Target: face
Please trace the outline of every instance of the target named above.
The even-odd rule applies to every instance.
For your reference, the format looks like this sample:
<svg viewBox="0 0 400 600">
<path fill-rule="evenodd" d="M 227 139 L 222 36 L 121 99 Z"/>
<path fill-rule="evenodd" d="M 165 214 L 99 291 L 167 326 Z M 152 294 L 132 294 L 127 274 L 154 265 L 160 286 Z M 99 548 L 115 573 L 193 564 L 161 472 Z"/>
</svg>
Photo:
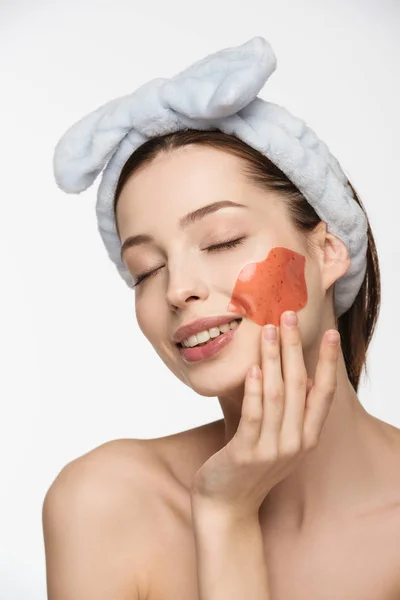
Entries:
<svg viewBox="0 0 400 600">
<path fill-rule="evenodd" d="M 127 181 L 118 200 L 117 217 L 121 242 L 133 235 L 148 234 L 154 241 L 132 246 L 124 252 L 123 259 L 135 283 L 141 274 L 150 274 L 135 286 L 135 308 L 139 327 L 168 368 L 181 380 L 202 396 L 225 396 L 242 386 L 247 369 L 254 363 L 260 364 L 260 329 L 267 321 L 279 323 L 275 316 L 287 309 L 296 309 L 305 353 L 316 341 L 325 308 L 326 291 L 330 284 L 324 271 L 324 251 L 312 257 L 308 253 L 304 236 L 293 228 L 283 201 L 276 194 L 264 191 L 246 180 L 241 159 L 223 151 L 192 145 L 159 155 L 149 164 L 143 167 Z M 242 319 L 229 343 L 211 357 L 193 361 L 187 360 L 172 338 L 177 328 L 202 317 L 229 316 Z M 229 201 L 243 206 L 226 206 L 182 225 L 182 218 L 190 212 L 219 201 Z M 288 268 L 294 277 L 279 296 L 272 294 L 272 286 L 278 285 Z M 219 243 L 240 240 L 229 247 L 215 248 Z M 286 299 L 286 305 L 277 305 L 278 297 Z M 290 304 L 295 297 L 302 300 L 295 306 Z"/>
</svg>

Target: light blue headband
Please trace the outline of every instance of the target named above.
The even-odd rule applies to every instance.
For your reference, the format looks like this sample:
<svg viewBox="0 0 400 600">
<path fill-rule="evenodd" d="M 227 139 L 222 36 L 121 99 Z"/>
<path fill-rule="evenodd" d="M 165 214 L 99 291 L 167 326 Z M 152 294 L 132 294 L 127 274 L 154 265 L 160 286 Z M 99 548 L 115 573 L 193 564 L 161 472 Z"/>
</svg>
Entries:
<svg viewBox="0 0 400 600">
<path fill-rule="evenodd" d="M 206 57 L 169 79 L 160 78 L 152 80 L 130 94 L 110 101 L 84 117 L 67 130 L 55 147 L 53 165 L 56 184 L 67 193 L 80 193 L 89 187 L 104 168 L 98 191 L 96 209 L 98 228 L 110 258 L 129 287 L 133 287 L 133 280 L 120 257 L 121 244 L 116 228 L 113 209 L 113 200 L 118 178 L 125 163 L 134 150 L 151 138 L 187 128 L 201 130 L 216 129 L 234 135 L 269 158 L 297 187 L 327 226 L 328 230 L 344 242 L 351 258 L 350 270 L 335 283 L 335 308 L 338 318 L 352 305 L 360 288 L 366 271 L 367 231 L 367 219 L 362 209 L 355 200 L 344 173 L 329 149 L 303 121 L 290 114 L 285 108 L 257 97 L 259 92 L 276 67 L 276 58 L 270 44 L 261 37 L 255 37 L 243 45 L 219 51 Z"/>
</svg>

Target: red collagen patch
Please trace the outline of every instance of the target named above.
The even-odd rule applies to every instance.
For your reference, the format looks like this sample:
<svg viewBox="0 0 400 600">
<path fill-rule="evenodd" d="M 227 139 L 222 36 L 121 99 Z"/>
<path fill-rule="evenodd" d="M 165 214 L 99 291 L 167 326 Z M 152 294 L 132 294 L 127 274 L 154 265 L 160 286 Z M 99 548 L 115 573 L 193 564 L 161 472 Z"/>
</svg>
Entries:
<svg viewBox="0 0 400 600">
<path fill-rule="evenodd" d="M 259 325 L 271 324 L 280 325 L 280 315 L 288 309 L 297 312 L 307 304 L 307 291 L 304 273 L 305 269 L 305 257 L 291 250 L 281 247 L 271 249 L 265 260 L 257 263 L 250 263 L 242 269 L 237 279 L 230 303 L 226 310 L 241 314 L 252 320 Z"/>
</svg>

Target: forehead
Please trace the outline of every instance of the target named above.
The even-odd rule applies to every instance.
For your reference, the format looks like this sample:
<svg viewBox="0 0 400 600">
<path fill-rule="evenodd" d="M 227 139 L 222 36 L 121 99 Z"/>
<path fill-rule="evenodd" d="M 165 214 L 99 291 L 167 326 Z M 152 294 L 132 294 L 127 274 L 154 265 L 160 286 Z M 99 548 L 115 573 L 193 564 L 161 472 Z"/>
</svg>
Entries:
<svg viewBox="0 0 400 600">
<path fill-rule="evenodd" d="M 282 211 L 282 201 L 272 192 L 268 192 L 250 183 L 243 173 L 244 161 L 231 153 L 210 147 L 197 145 L 188 145 L 156 156 L 151 162 L 143 166 L 128 179 L 121 192 L 117 206 L 117 216 L 121 240 L 129 235 L 145 233 L 150 233 L 160 222 L 164 228 L 176 227 L 182 216 L 207 204 L 224 200 L 246 204 L 261 218 L 268 212 L 270 218 L 275 210 Z M 236 214 L 235 209 L 219 211 L 219 215 Z M 236 209 L 240 217 L 240 210 Z"/>
<path fill-rule="evenodd" d="M 209 147 L 194 145 L 188 145 L 171 151 L 159 153 L 151 162 L 144 165 L 128 179 L 123 188 L 119 197 L 117 210 L 120 204 L 122 211 L 126 205 L 132 210 L 139 212 L 146 208 L 160 206 L 165 199 L 173 201 L 172 206 L 177 201 L 184 199 L 186 203 L 195 202 L 200 198 L 204 200 L 204 194 L 215 194 L 222 188 L 233 193 L 236 188 L 245 184 L 241 170 L 243 163 L 239 158 L 229 153 Z"/>
</svg>

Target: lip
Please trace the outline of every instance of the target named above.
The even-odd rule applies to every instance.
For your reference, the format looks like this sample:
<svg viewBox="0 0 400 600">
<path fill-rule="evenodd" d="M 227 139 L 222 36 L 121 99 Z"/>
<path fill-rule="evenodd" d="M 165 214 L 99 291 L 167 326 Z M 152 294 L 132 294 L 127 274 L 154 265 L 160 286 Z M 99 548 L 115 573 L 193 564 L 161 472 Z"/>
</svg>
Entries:
<svg viewBox="0 0 400 600">
<path fill-rule="evenodd" d="M 234 329 L 231 329 L 227 332 L 210 341 L 205 346 L 197 346 L 189 348 L 178 346 L 179 351 L 184 361 L 188 363 L 193 363 L 210 359 L 220 352 L 232 342 L 239 326 Z"/>
<path fill-rule="evenodd" d="M 243 315 L 237 315 L 233 314 L 227 315 L 204 317 L 182 326 L 177 329 L 173 337 L 173 340 L 177 345 L 185 339 L 202 331 L 215 327 L 229 323 L 234 320 L 242 320 Z"/>
</svg>

